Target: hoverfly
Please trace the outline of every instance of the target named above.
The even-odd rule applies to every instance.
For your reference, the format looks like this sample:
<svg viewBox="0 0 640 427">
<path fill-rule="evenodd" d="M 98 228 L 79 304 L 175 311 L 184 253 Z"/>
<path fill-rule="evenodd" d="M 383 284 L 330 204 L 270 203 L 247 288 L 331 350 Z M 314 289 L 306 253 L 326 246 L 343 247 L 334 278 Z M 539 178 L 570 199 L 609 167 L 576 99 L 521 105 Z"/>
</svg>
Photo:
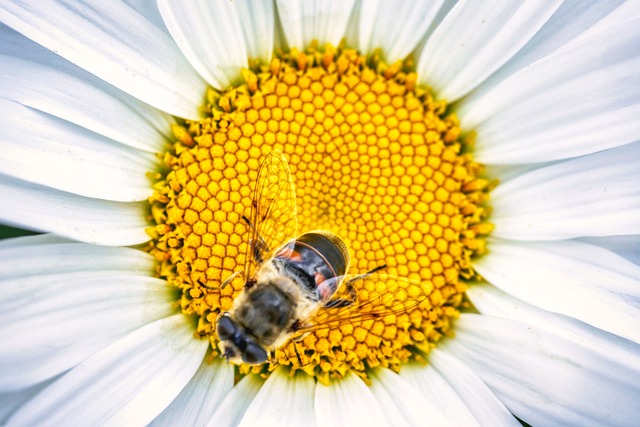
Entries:
<svg viewBox="0 0 640 427">
<path fill-rule="evenodd" d="M 250 219 L 243 215 L 243 220 L 248 223 L 250 238 L 247 245 L 244 270 L 232 274 L 220 287 L 225 286 L 241 274 L 245 282 L 243 291 L 234 301 L 232 308 L 218 316 L 216 326 L 221 354 L 231 363 L 257 365 L 267 361 L 271 352 L 281 347 L 290 340 L 297 341 L 313 330 L 335 326 L 345 321 L 358 321 L 404 312 L 416 307 L 426 297 L 426 293 L 407 301 L 394 305 L 399 282 L 410 282 L 398 277 L 373 274 L 387 266 L 380 266 L 363 275 L 347 275 L 350 260 L 347 245 L 336 234 L 323 230 L 311 231 L 297 236 L 297 213 L 295 189 L 286 159 L 280 151 L 275 150 L 266 156 L 259 169 L 256 184 L 253 192 Z M 358 302 L 353 284 L 361 279 L 384 284 L 389 290 L 374 301 Z M 350 298 L 336 298 L 336 291 L 344 284 Z M 423 284 L 413 283 L 419 287 Z"/>
</svg>

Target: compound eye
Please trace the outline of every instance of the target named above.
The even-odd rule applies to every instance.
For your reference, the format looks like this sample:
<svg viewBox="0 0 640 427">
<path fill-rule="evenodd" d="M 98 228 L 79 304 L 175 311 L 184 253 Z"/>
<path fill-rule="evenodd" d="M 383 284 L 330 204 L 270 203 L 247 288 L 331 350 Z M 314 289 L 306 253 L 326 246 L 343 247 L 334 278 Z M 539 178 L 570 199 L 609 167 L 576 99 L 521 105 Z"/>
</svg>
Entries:
<svg viewBox="0 0 640 427">
<path fill-rule="evenodd" d="M 235 323 L 228 315 L 224 314 L 225 315 L 220 316 L 217 322 L 216 328 L 216 332 L 218 336 L 218 338 L 222 341 L 226 340 L 233 336 L 237 331 L 237 327 Z"/>
<path fill-rule="evenodd" d="M 252 365 L 256 365 L 264 363 L 267 359 L 267 354 L 265 350 L 257 345 L 253 343 L 248 343 L 246 348 L 243 353 L 242 358 L 245 363 Z"/>
</svg>

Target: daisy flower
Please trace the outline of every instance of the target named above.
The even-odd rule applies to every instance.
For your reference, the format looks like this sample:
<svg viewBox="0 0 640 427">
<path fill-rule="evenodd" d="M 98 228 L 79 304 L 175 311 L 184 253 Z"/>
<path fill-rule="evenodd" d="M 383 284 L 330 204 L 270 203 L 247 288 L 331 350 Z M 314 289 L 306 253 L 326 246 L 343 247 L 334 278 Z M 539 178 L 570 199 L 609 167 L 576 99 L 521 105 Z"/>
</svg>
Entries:
<svg viewBox="0 0 640 427">
<path fill-rule="evenodd" d="M 0 118 L 4 130 L 0 155 L 0 222 L 44 234 L 0 240 L 0 422 L 10 425 L 521 425 L 634 425 L 640 417 L 640 36 L 639 1 L 418 1 L 400 0 L 152 1 L 0 0 Z M 401 290 L 359 284 L 356 299 L 388 308 L 386 315 L 341 322 L 273 350 L 268 364 L 232 366 L 219 356 L 214 323 L 242 291 L 243 281 L 220 284 L 244 265 L 251 197 L 261 160 L 274 149 L 285 153 L 296 188 L 299 230 L 327 229 L 341 236 L 350 248 L 352 273 L 361 274 L 386 263 L 386 274 L 403 278 Z"/>
</svg>

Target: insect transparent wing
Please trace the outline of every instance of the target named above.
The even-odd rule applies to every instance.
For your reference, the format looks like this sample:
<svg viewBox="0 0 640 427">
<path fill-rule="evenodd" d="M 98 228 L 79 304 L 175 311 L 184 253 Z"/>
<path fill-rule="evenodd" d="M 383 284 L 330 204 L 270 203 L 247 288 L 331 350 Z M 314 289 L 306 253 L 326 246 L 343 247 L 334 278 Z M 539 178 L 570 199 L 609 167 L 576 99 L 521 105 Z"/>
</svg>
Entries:
<svg viewBox="0 0 640 427">
<path fill-rule="evenodd" d="M 295 189 L 288 164 L 282 152 L 276 149 L 266 156 L 259 169 L 256 184 L 253 192 L 250 221 L 250 239 L 247 248 L 244 275 L 245 280 L 251 280 L 262 263 L 273 255 L 273 251 L 296 236 L 297 226 L 297 211 L 295 195 Z"/>
<path fill-rule="evenodd" d="M 351 275 L 346 275 L 343 283 L 347 284 L 350 280 L 356 279 L 352 284 L 356 293 L 356 299 L 352 304 L 345 307 L 329 308 L 321 308 L 309 321 L 307 325 L 303 325 L 297 329 L 298 334 L 304 334 L 318 330 L 337 327 L 346 323 L 358 323 L 366 320 L 383 318 L 387 316 L 396 315 L 412 311 L 430 303 L 428 298 L 433 289 L 432 285 L 395 276 L 374 274 L 366 277 Z M 336 298 L 349 298 L 346 286 L 342 286 Z"/>
</svg>

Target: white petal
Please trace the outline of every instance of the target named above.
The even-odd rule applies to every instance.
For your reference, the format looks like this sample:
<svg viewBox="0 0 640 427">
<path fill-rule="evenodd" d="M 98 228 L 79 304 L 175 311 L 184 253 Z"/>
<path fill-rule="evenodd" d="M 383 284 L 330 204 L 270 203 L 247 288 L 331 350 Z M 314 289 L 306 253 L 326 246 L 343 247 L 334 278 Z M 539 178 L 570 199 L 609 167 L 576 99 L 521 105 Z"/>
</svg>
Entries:
<svg viewBox="0 0 640 427">
<path fill-rule="evenodd" d="M 501 291 L 497 288 L 488 284 L 472 286 L 467 290 L 467 294 L 477 310 L 486 315 L 519 321 L 553 333 L 563 338 L 584 346 L 590 347 L 597 352 L 601 352 L 604 356 L 616 359 L 618 363 L 625 365 L 634 370 L 640 369 L 640 348 L 637 344 L 613 334 L 608 333 L 578 320 L 564 315 L 549 312 L 528 304 Z"/>
<path fill-rule="evenodd" d="M 430 363 L 426 366 L 416 363 L 412 363 L 402 367 L 400 372 L 400 376 L 410 383 L 446 416 L 454 425 L 463 427 L 468 426 L 478 426 L 479 422 L 461 397 L 452 386 Z"/>
<path fill-rule="evenodd" d="M 431 24 L 443 4 L 443 0 L 438 0 L 429 2 L 410 0 L 393 1 L 377 0 L 360 0 L 356 9 L 359 13 L 353 16 L 355 35 L 355 45 L 360 52 L 370 55 L 376 48 L 382 48 L 382 52 L 388 62 L 392 62 L 405 58 L 418 44 Z"/>
<path fill-rule="evenodd" d="M 207 425 L 207 427 L 212 427 L 237 426 L 240 422 L 245 412 L 264 384 L 264 380 L 257 375 L 247 375 L 236 384 L 219 406 Z"/>
<path fill-rule="evenodd" d="M 588 236 L 640 234 L 640 188 L 637 184 L 640 180 L 640 142 L 556 164 L 530 172 L 499 186 L 493 191 L 491 204 L 493 209 L 491 220 L 496 226 L 492 236 L 515 240 L 552 240 Z"/>
<path fill-rule="evenodd" d="M 173 311 L 170 290 L 164 281 L 148 277 L 153 267 L 153 260 L 150 256 L 140 257 L 134 249 L 101 247 L 77 243 L 59 243 L 61 244 L 29 245 L 0 248 L 0 286 L 2 290 L 0 300 L 0 339 L 5 345 L 0 348 L 0 390 L 16 390 L 36 384 L 63 372 L 110 344 L 124 334 L 155 320 L 170 315 Z"/>
<path fill-rule="evenodd" d="M 54 233 L 77 240 L 106 245 L 131 245 L 147 242 L 149 238 L 145 231 L 147 210 L 147 203 L 128 203 L 91 199 L 14 179 L 0 174 L 0 192 L 3 196 L 3 201 L 0 205 L 0 220 L 11 225 L 27 229 Z"/>
<path fill-rule="evenodd" d="M 313 411 L 315 382 L 313 378 L 302 372 L 297 373 L 292 379 L 284 367 L 273 372 L 261 388 L 259 392 L 251 402 L 238 426 L 244 427 L 257 425 L 290 426 L 302 425 L 313 427 Z"/>
<path fill-rule="evenodd" d="M 197 2 L 184 2 L 173 0 L 160 0 L 158 6 L 165 22 L 174 39 L 193 66 L 204 78 L 208 83 L 217 88 L 224 89 L 240 78 L 240 69 L 248 67 L 248 58 L 258 58 L 265 62 L 270 61 L 273 50 L 275 25 L 273 5 L 271 1 L 254 2 L 249 0 L 239 0 L 231 2 L 224 0 L 213 1 L 209 0 L 201 0 Z"/>
<path fill-rule="evenodd" d="M 78 365 L 20 409 L 10 421 L 17 425 L 91 425 L 107 423 L 111 425 L 145 425 L 162 412 L 187 384 L 197 370 L 208 347 L 208 341 L 193 339 L 193 329 L 184 315 L 180 314 L 159 320 L 137 330 Z"/>
<path fill-rule="evenodd" d="M 523 164 L 496 164 L 486 165 L 486 172 L 487 176 L 495 177 L 499 178 L 500 185 L 501 185 L 512 179 L 516 178 L 532 171 L 538 169 L 558 163 L 563 161 L 556 161 L 554 162 Z"/>
<path fill-rule="evenodd" d="M 492 240 L 490 244 L 490 254 L 475 261 L 473 266 L 486 280 L 507 293 L 543 309 L 573 317 L 602 329 L 640 343 L 640 267 L 602 248 L 576 241 L 567 241 L 536 243 L 521 243 Z"/>
<path fill-rule="evenodd" d="M 429 363 L 455 391 L 481 426 L 519 426 L 520 424 L 504 405 L 470 367 L 452 353 L 434 348 L 429 355 Z"/>
<path fill-rule="evenodd" d="M 588 237 L 580 239 L 585 242 L 594 244 L 605 248 L 614 252 L 637 265 L 640 265 L 640 235 L 636 234 L 637 235 L 616 236 Z"/>
<path fill-rule="evenodd" d="M 522 48 L 549 18 L 559 6 L 560 1 L 534 2 L 505 0 L 503 1 L 483 2 L 461 0 L 453 8 L 431 35 L 420 54 L 417 69 L 421 83 L 432 87 L 439 97 L 451 102 L 460 98 L 472 90 Z"/>
<path fill-rule="evenodd" d="M 246 50 L 249 58 L 257 58 L 267 62 L 272 59 L 274 46 L 276 14 L 273 1 L 257 2 L 248 0 L 234 2 L 239 18 L 242 24 L 242 28 Z"/>
<path fill-rule="evenodd" d="M 0 126 L 3 130 L 3 149 L 0 153 L 0 173 L 38 184 L 84 196 L 116 201 L 145 201 L 153 192 L 146 173 L 156 168 L 154 155 L 116 143 L 99 135 L 65 121 L 10 101 L 0 99 Z"/>
<path fill-rule="evenodd" d="M 234 378 L 234 370 L 232 366 L 219 358 L 208 364 L 205 358 L 192 379 L 173 402 L 152 422 L 151 426 L 174 426 L 178 425 L 193 426 L 205 426 L 220 404 L 233 388 Z"/>
<path fill-rule="evenodd" d="M 474 157 L 484 163 L 532 163 L 579 156 L 626 144 L 638 140 L 640 136 L 640 76 L 637 71 L 640 67 L 640 19 L 614 29 L 582 40 L 517 72 L 486 93 L 480 92 L 463 101 L 457 112 L 466 128 L 476 130 L 477 136 Z"/>
<path fill-rule="evenodd" d="M 20 33 L 9 27 L 1 23 L 0 28 L 0 54 L 46 65 L 69 72 L 71 70 L 81 70 L 78 75 L 91 76 L 92 74 L 83 70 L 51 51 L 24 36 Z M 95 76 L 94 79 L 99 80 Z"/>
<path fill-rule="evenodd" d="M 66 120 L 99 134 L 132 147 L 152 152 L 158 152 L 165 142 L 172 120 L 169 116 L 136 99 L 131 97 L 84 71 L 73 66 L 42 64 L 4 55 L 0 59 L 3 65 L 0 69 L 0 97 Z"/>
<path fill-rule="evenodd" d="M 472 368 L 517 417 L 532 425 L 576 425 L 580 426 L 603 425 L 634 425 L 640 417 L 640 408 L 637 404 L 640 398 L 640 376 L 637 368 L 632 370 L 588 346 L 582 346 L 527 324 L 481 315 L 462 314 L 456 324 L 456 337 L 443 343 L 442 347 Z"/>
<path fill-rule="evenodd" d="M 147 151 L 157 152 L 173 120 L 170 116 L 130 96 L 86 71 L 74 65 L 4 25 L 0 25 L 0 54 L 5 65 L 0 72 L 4 73 L 0 82 L 0 96 L 69 121 L 124 144 Z"/>
<path fill-rule="evenodd" d="M 301 2 L 297 0 L 276 0 L 278 11 L 284 32 L 289 46 L 301 50 L 305 49 L 313 40 L 317 40 L 321 46 L 328 42 L 337 46 L 345 34 L 346 28 L 355 0 L 306 0 Z"/>
<path fill-rule="evenodd" d="M 317 382 L 315 396 L 315 417 L 316 425 L 320 427 L 342 425 L 384 426 L 393 424 L 393 420 L 387 419 L 372 392 L 359 377 L 349 372 L 343 380 L 332 380 L 328 386 Z"/>
<path fill-rule="evenodd" d="M 70 243 L 73 241 L 51 234 L 39 234 L 35 235 L 22 236 L 4 239 L 0 239 L 0 249 L 30 246 L 37 247 L 40 245 L 66 243 Z"/>
<path fill-rule="evenodd" d="M 403 368 L 400 375 L 417 387 L 453 421 L 460 426 L 469 426 L 473 425 L 486 426 L 520 426 L 518 422 L 486 385 L 468 366 L 448 352 L 436 349 L 432 349 L 429 355 L 429 363 L 426 367 L 413 364 Z"/>
<path fill-rule="evenodd" d="M 586 31 L 580 34 L 575 40 L 578 41 L 583 38 L 587 38 L 599 33 L 607 31 L 613 28 L 620 28 L 621 24 L 631 21 L 633 21 L 640 17 L 640 1 L 636 0 L 626 0 L 624 1 L 618 0 L 615 2 L 607 2 L 612 4 L 607 6 L 601 5 L 596 0 L 595 2 L 599 7 L 603 6 L 606 8 L 611 10 L 611 12 L 605 15 Z M 591 14 L 598 14 L 594 10 Z"/>
<path fill-rule="evenodd" d="M 628 1 L 620 0 L 603 2 L 596 0 L 587 0 L 578 2 L 563 2 L 553 15 L 521 50 L 500 69 L 487 79 L 471 96 L 475 97 L 490 90 L 509 76 L 559 49 L 565 48 L 569 44 L 581 38 L 609 28 L 605 23 L 613 21 L 613 25 L 618 26 L 627 19 L 637 17 L 640 13 L 637 0 Z"/>
<path fill-rule="evenodd" d="M 79 243 L 63 239 L 53 235 L 39 235 L 15 238 L 0 241 L 0 281 L 18 280 L 47 275 L 54 276 L 63 273 L 87 273 L 95 274 L 95 271 L 111 271 L 120 274 L 128 274 L 148 278 L 152 276 L 156 260 L 150 255 L 142 251 L 128 248 L 106 247 Z M 13 286 L 4 292 L 23 292 L 23 290 Z"/>
<path fill-rule="evenodd" d="M 371 371 L 372 383 L 370 389 L 387 418 L 393 421 L 393 426 L 414 426 L 424 424 L 438 426 L 452 426 L 451 421 L 415 387 L 395 373 L 388 369 L 380 368 Z"/>
<path fill-rule="evenodd" d="M 161 30 L 166 30 L 161 16 L 158 10 L 158 7 L 155 0 L 124 0 L 124 2 L 134 9 Z"/>
<path fill-rule="evenodd" d="M 54 379 L 16 392 L 0 393 L 0 417 L 0 425 L 5 426 L 8 418 L 19 408 L 49 385 Z"/>
<path fill-rule="evenodd" d="M 195 119 L 199 118 L 198 109 L 205 92 L 206 84 L 187 62 L 169 36 L 124 3 L 113 1 L 106 3 L 89 3 L 78 1 L 70 1 L 65 4 L 51 0 L 44 0 L 35 5 L 25 1 L 3 0 L 0 4 L 0 20 L 26 36 L 131 95 L 155 107 L 174 115 Z"/>
</svg>

